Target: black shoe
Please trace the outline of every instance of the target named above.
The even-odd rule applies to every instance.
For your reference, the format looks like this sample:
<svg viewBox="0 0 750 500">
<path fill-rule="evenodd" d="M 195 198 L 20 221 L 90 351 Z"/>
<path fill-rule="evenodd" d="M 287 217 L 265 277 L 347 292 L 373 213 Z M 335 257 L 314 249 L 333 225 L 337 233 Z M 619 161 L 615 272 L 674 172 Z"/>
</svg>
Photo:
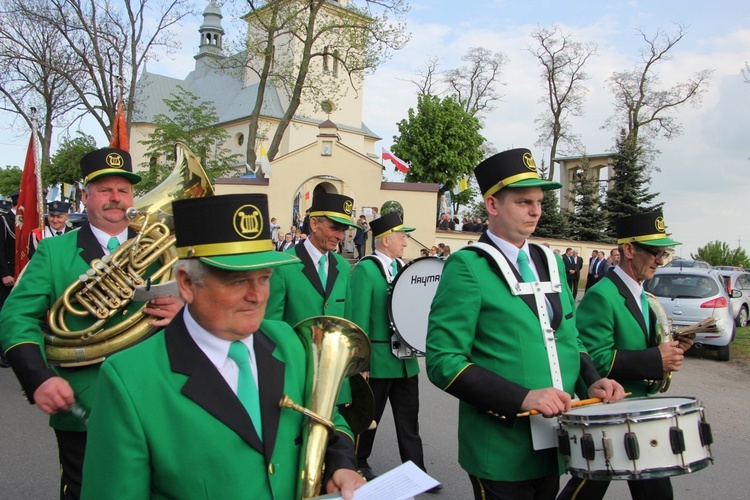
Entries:
<svg viewBox="0 0 750 500">
<path fill-rule="evenodd" d="M 0 368 L 8 368 L 11 366 L 3 356 L 1 359 L 0 357 Z"/>
<path fill-rule="evenodd" d="M 426 491 L 426 493 L 430 493 L 432 494 L 437 493 L 441 490 L 443 489 L 443 485 L 440 483 L 437 484 L 437 485 L 430 489 Z"/>
<path fill-rule="evenodd" d="M 364 466 L 366 467 L 361 467 L 358 471 L 367 481 L 371 481 L 378 477 L 369 466 Z"/>
</svg>

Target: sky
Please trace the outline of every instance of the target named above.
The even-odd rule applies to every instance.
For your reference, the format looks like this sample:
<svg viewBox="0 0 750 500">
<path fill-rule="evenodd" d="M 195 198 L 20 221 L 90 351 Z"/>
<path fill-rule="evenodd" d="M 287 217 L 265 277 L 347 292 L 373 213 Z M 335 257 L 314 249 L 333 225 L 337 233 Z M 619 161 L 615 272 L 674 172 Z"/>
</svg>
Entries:
<svg viewBox="0 0 750 500">
<path fill-rule="evenodd" d="M 750 190 L 750 84 L 744 82 L 740 69 L 750 58 L 750 12 L 745 1 L 715 0 L 710 2 L 690 0 L 610 1 L 475 0 L 468 2 L 441 0 L 407 0 L 411 7 L 405 18 L 411 41 L 366 78 L 363 94 L 365 124 L 384 139 L 375 147 L 389 149 L 398 130 L 397 125 L 417 103 L 416 86 L 410 82 L 429 57 L 440 57 L 442 70 L 461 66 L 461 57 L 473 46 L 504 53 L 509 58 L 500 76 L 502 100 L 486 117 L 482 134 L 500 151 L 517 147 L 530 148 L 539 163 L 549 152 L 535 145 L 538 135 L 534 121 L 544 109 L 538 101 L 546 92 L 542 86 L 540 65 L 526 49 L 533 44 L 530 34 L 535 27 L 557 24 L 577 42 L 595 42 L 598 54 L 589 61 L 586 71 L 591 77 L 583 115 L 570 121 L 589 154 L 606 153 L 614 149 L 614 131 L 601 126 L 614 111 L 613 100 L 606 82 L 613 72 L 633 69 L 639 62 L 643 41 L 637 30 L 652 36 L 659 29 L 673 35 L 676 22 L 686 27 L 686 37 L 671 50 L 672 59 L 658 66 L 657 72 L 665 89 L 703 69 L 713 70 L 710 86 L 698 107 L 687 105 L 679 108 L 676 114 L 684 133 L 670 141 L 659 139 L 655 145 L 660 151 L 651 185 L 652 191 L 660 193 L 657 200 L 663 202 L 667 231 L 684 244 L 676 249 L 676 254 L 686 257 L 714 239 L 727 242 L 732 249 L 741 246 L 750 254 L 750 214 L 747 209 Z M 203 18 L 199 16 L 184 22 L 178 35 L 183 42 L 180 53 L 148 64 L 149 71 L 183 79 L 192 68 L 199 40 L 197 30 Z M 10 131 L 8 117 L 0 114 L 0 146 L 3 152 L 3 164 L 22 165 L 28 140 L 28 131 Z M 231 32 L 228 8 L 224 9 L 224 28 Z M 199 11 L 206 4 L 198 0 Z M 103 146 L 105 138 L 96 136 Z"/>
</svg>

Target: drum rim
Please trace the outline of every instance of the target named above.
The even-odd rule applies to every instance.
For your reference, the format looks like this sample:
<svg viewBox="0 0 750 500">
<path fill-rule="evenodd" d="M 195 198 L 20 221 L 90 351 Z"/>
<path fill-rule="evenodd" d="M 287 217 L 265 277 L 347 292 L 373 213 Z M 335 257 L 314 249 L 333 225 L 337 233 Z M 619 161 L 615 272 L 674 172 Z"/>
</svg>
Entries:
<svg viewBox="0 0 750 500">
<path fill-rule="evenodd" d="M 697 398 L 685 396 L 654 396 L 650 397 L 629 398 L 624 400 L 624 402 L 645 400 L 652 401 L 671 399 L 682 399 L 687 400 L 680 404 L 656 407 L 643 410 L 614 413 L 581 415 L 575 413 L 576 408 L 558 417 L 561 424 L 563 423 L 571 425 L 606 424 L 616 425 L 629 421 L 637 422 L 638 421 L 653 420 L 685 415 L 703 411 L 705 409 Z"/>
<path fill-rule="evenodd" d="M 416 263 L 424 260 L 437 261 L 444 267 L 445 259 L 428 256 L 424 256 L 412 260 L 405 265 L 399 272 L 393 281 L 389 285 L 387 303 L 387 308 L 390 327 L 397 338 L 407 346 L 411 350 L 420 355 L 425 355 L 424 351 L 411 345 L 401 334 L 394 318 L 392 303 L 393 303 L 393 292 L 396 285 L 401 277 L 406 275 L 405 271 Z"/>
<path fill-rule="evenodd" d="M 592 471 L 568 466 L 566 469 L 572 475 L 583 479 L 598 480 L 638 480 L 668 477 L 692 473 L 704 469 L 713 462 L 713 457 L 709 456 L 690 463 L 684 466 L 680 465 L 658 468 L 649 469 L 636 473 L 624 470 L 606 471 L 600 470 Z"/>
</svg>

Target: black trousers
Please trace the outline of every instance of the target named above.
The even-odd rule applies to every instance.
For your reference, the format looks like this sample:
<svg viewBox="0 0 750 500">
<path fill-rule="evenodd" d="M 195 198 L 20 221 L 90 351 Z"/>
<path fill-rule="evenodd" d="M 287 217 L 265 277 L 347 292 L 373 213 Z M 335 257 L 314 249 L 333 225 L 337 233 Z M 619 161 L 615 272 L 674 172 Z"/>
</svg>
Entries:
<svg viewBox="0 0 750 500">
<path fill-rule="evenodd" d="M 478 478 L 470 474 L 469 475 L 474 493 L 475 500 L 553 500 L 559 488 L 559 476 L 554 475 L 532 480 L 514 482 L 500 481 L 494 481 Z"/>
<path fill-rule="evenodd" d="M 579 281 L 577 277 L 573 276 L 568 279 L 568 283 L 571 290 L 574 298 L 576 298 L 578 289 L 578 281 Z"/>
<path fill-rule="evenodd" d="M 76 500 L 80 498 L 84 455 L 86 445 L 87 433 L 83 432 L 65 431 L 55 429 L 58 445 L 59 457 L 61 468 L 60 500 Z"/>
<path fill-rule="evenodd" d="M 408 378 L 386 379 L 378 379 L 370 378 L 369 383 L 373 393 L 375 402 L 375 421 L 379 424 L 385 409 L 386 403 L 390 400 L 394 421 L 399 451 L 402 462 L 410 460 L 425 471 L 422 442 L 419 432 L 419 425 L 418 421 L 419 405 L 418 375 Z M 357 440 L 357 458 L 360 467 L 368 466 L 367 460 L 371 454 L 377 428 L 360 435 Z"/>
<path fill-rule="evenodd" d="M 558 500 L 599 500 L 603 499 L 611 481 L 602 481 L 586 480 L 575 477 L 572 477 L 557 497 Z M 628 486 L 633 500 L 673 500 L 673 491 L 670 478 L 662 478 L 642 480 L 631 480 L 627 481 Z"/>
</svg>

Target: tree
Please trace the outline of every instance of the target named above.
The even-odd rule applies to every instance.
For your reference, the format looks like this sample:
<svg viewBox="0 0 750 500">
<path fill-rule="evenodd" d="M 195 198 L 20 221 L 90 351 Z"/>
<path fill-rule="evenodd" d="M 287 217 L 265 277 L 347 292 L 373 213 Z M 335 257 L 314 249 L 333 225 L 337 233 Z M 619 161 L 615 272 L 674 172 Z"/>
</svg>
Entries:
<svg viewBox="0 0 750 500">
<path fill-rule="evenodd" d="M 622 129 L 620 138 L 616 144 L 616 152 L 612 154 L 613 162 L 613 173 L 605 204 L 606 234 L 613 239 L 616 235 L 615 222 L 618 218 L 661 209 L 663 203 L 651 204 L 659 193 L 650 193 L 650 175 L 646 164 L 642 158 L 641 147 L 628 139 L 626 131 Z"/>
<path fill-rule="evenodd" d="M 542 202 L 542 214 L 538 222 L 534 235 L 536 237 L 565 239 L 568 233 L 568 222 L 564 213 L 560 211 L 558 190 L 550 190 L 545 192 Z M 547 169 L 544 164 L 544 160 L 542 160 L 542 164 L 538 171 L 541 178 L 547 178 Z"/>
<path fill-rule="evenodd" d="M 47 186 L 59 183 L 64 183 L 73 184 L 78 181 L 81 181 L 83 177 L 80 166 L 80 160 L 87 154 L 97 149 L 95 138 L 78 131 L 78 136 L 72 139 L 68 138 L 63 138 L 56 152 L 52 157 L 49 165 L 42 168 L 42 185 Z"/>
<path fill-rule="evenodd" d="M 150 164 L 141 166 L 148 168 L 148 172 L 143 176 L 143 180 L 136 186 L 139 193 L 148 192 L 160 183 L 174 169 L 174 144 L 181 141 L 199 158 L 211 182 L 218 177 L 224 176 L 232 171 L 240 161 L 241 155 L 230 154 L 230 150 L 221 145 L 230 137 L 224 129 L 212 127 L 219 120 L 212 102 L 199 101 L 198 97 L 178 85 L 179 93 L 164 101 L 170 111 L 169 115 L 157 114 L 154 118 L 155 130 L 150 134 L 149 139 L 139 142 L 149 148 L 145 156 L 154 159 Z M 168 160 L 160 164 L 163 159 Z"/>
<path fill-rule="evenodd" d="M 6 199 L 9 198 L 12 193 L 19 190 L 23 171 L 20 167 L 7 165 L 4 169 L 0 169 L 0 192 Z"/>
<path fill-rule="evenodd" d="M 277 154 L 285 132 L 303 102 L 334 102 L 348 87 L 356 92 L 362 87 L 364 71 L 375 69 L 388 55 L 388 50 L 399 50 L 408 39 L 401 17 L 408 9 L 403 0 L 364 0 L 364 7 L 358 7 L 349 2 L 331 2 L 327 0 L 268 0 L 262 1 L 246 0 L 251 11 L 245 16 L 248 23 L 247 37 L 241 42 L 247 56 L 242 69 L 254 73 L 258 80 L 257 98 L 251 116 L 247 144 L 247 162 L 254 166 L 256 158 L 255 148 L 262 132 L 259 127 L 260 114 L 268 85 L 272 82 L 287 100 L 283 115 L 275 129 L 267 153 L 268 159 L 272 161 Z M 317 61 L 323 70 L 319 73 L 310 70 Z M 219 64 L 232 66 L 234 62 L 230 57 Z M 348 86 L 341 83 L 340 76 L 348 79 Z"/>
<path fill-rule="evenodd" d="M 405 178 L 405 182 L 422 182 L 437 183 L 441 185 L 439 193 L 452 190 L 462 178 L 472 174 L 475 166 L 481 161 L 483 154 L 481 149 L 484 139 L 480 133 L 482 126 L 479 119 L 469 113 L 452 97 L 440 98 L 433 95 L 419 95 L 417 109 L 409 108 L 408 117 L 398 123 L 399 135 L 394 137 L 394 143 L 391 149 L 398 157 L 411 164 Z"/>
<path fill-rule="evenodd" d="M 18 14 L 34 25 L 54 31 L 58 47 L 65 55 L 68 66 L 57 70 L 56 74 L 65 79 L 75 96 L 80 112 L 70 120 L 75 123 L 84 116 L 93 117 L 108 138 L 115 115 L 122 85 L 124 89 L 127 123 L 130 124 L 135 103 L 126 97 L 134 95 L 137 78 L 154 48 L 161 48 L 166 55 L 178 47 L 171 29 L 179 24 L 190 12 L 190 0 L 132 0 L 121 2 L 113 2 L 105 0 L 46 0 L 29 2 L 16 2 L 19 7 Z"/>
<path fill-rule="evenodd" d="M 671 56 L 670 52 L 686 34 L 685 27 L 677 25 L 675 34 L 670 36 L 659 29 L 655 35 L 649 37 L 642 31 L 638 30 L 646 45 L 641 54 L 643 65 L 630 70 L 614 73 L 609 79 L 609 85 L 615 99 L 615 113 L 607 120 L 605 127 L 615 128 L 626 127 L 626 140 L 643 147 L 649 162 L 655 153 L 650 146 L 655 137 L 662 136 L 668 140 L 681 133 L 681 127 L 674 115 L 675 110 L 683 104 L 688 103 L 698 106 L 710 83 L 711 70 L 699 71 L 686 80 L 666 89 L 661 89 L 661 82 L 656 68 L 659 63 L 669 60 Z"/>
<path fill-rule="evenodd" d="M 494 109 L 494 103 L 502 99 L 502 95 L 497 92 L 496 87 L 503 66 L 507 61 L 507 56 L 501 52 L 494 52 L 482 47 L 472 47 L 462 58 L 467 64 L 455 69 L 447 71 L 445 75 L 445 80 L 456 99 L 469 114 L 481 116 Z"/>
<path fill-rule="evenodd" d="M 601 200 L 598 181 L 594 176 L 595 172 L 590 168 L 588 158 L 584 157 L 581 167 L 573 174 L 574 182 L 571 188 L 570 198 L 574 204 L 574 212 L 566 217 L 569 222 L 570 239 L 581 241 L 605 241 L 605 222 L 601 210 Z"/>
<path fill-rule="evenodd" d="M 49 25 L 35 21 L 24 14 L 26 9 L 41 10 L 47 7 L 47 0 L 1 0 L 0 5 L 0 110 L 12 113 L 26 124 L 24 131 L 31 130 L 33 121 L 37 122 L 42 166 L 49 164 L 53 126 L 66 126 L 70 121 L 67 115 L 74 110 L 79 102 L 69 82 L 62 74 L 67 73 L 78 79 L 82 78 L 80 69 L 73 63 L 70 51 L 65 45 L 60 34 Z"/>
<path fill-rule="evenodd" d="M 743 268 L 750 267 L 750 261 L 744 249 L 739 247 L 731 251 L 727 243 L 716 240 L 708 243 L 703 247 L 699 247 L 697 253 L 691 253 L 691 258 L 695 260 L 703 260 L 714 266 L 722 265 L 733 266 L 738 266 Z"/>
<path fill-rule="evenodd" d="M 528 47 L 529 52 L 537 58 L 542 67 L 541 78 L 547 93 L 538 101 L 546 105 L 547 109 L 536 120 L 540 134 L 536 145 L 550 148 L 548 180 L 553 180 L 555 173 L 554 162 L 558 149 L 564 147 L 581 149 L 580 138 L 572 131 L 568 118 L 583 115 L 583 104 L 588 90 L 583 83 L 590 78 L 583 69 L 589 58 L 595 54 L 597 49 L 596 43 L 583 44 L 573 41 L 571 34 L 564 34 L 559 26 L 555 25 L 550 28 L 537 27 L 531 35 L 538 45 L 534 48 Z"/>
</svg>

